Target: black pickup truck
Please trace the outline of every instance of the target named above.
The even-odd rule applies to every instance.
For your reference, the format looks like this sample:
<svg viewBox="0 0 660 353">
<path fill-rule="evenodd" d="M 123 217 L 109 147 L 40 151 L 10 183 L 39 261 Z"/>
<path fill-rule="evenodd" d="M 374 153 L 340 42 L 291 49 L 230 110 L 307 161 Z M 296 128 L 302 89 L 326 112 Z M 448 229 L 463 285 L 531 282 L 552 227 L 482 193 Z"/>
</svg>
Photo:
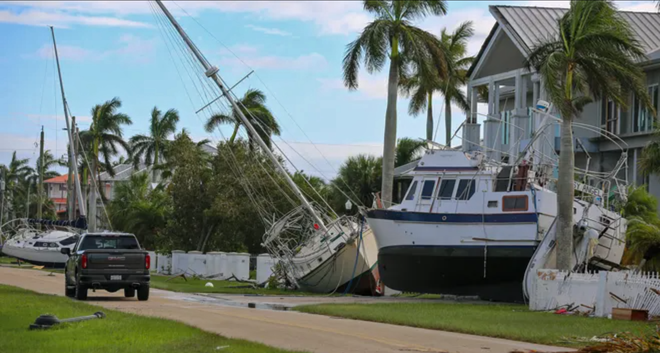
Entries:
<svg viewBox="0 0 660 353">
<path fill-rule="evenodd" d="M 134 297 L 137 290 L 138 300 L 144 301 L 149 299 L 150 279 L 149 271 L 151 259 L 147 251 L 141 249 L 135 235 L 123 233 L 105 233 L 86 233 L 81 236 L 72 250 L 68 248 L 62 248 L 61 252 L 69 256 L 65 269 L 65 294 L 70 297 L 74 297 L 79 300 L 86 300 L 88 289 L 101 289 L 111 292 L 115 292 L 123 288 L 125 297 Z"/>
</svg>

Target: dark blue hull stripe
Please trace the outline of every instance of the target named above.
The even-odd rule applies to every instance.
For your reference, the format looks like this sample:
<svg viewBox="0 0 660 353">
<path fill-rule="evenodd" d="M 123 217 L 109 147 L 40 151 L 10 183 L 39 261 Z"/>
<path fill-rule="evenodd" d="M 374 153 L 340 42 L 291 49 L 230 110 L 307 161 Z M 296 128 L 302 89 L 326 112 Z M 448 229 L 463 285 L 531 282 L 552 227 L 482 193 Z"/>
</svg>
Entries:
<svg viewBox="0 0 660 353">
<path fill-rule="evenodd" d="M 399 221 L 414 222 L 439 223 L 536 223 L 538 219 L 537 213 L 517 213 L 495 214 L 469 214 L 465 213 L 459 214 L 444 213 L 446 214 L 415 212 L 406 212 L 390 210 L 375 209 L 367 211 L 367 218 L 374 219 Z"/>
<path fill-rule="evenodd" d="M 418 166 L 416 167 L 415 167 L 414 171 L 475 171 L 479 169 L 478 167 L 430 167 Z"/>
</svg>

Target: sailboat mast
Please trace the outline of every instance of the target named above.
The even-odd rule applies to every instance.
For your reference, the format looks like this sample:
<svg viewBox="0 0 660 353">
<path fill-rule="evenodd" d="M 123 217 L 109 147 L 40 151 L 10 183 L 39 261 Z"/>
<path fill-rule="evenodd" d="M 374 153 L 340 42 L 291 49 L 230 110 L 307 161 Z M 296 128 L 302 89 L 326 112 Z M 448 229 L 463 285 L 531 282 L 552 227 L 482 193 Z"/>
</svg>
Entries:
<svg viewBox="0 0 660 353">
<path fill-rule="evenodd" d="M 230 93 L 225 87 L 218 75 L 218 68 L 211 65 L 174 18 L 165 6 L 160 0 L 156 0 L 156 2 L 180 35 L 195 56 L 205 69 L 205 75 L 213 80 L 238 114 L 239 117 L 244 126 L 248 129 L 251 135 L 258 143 L 262 149 L 275 165 L 301 202 L 304 207 L 308 210 L 319 226 L 325 232 L 327 229 L 323 221 L 298 187 L 276 157 L 261 138 L 253 126 L 243 113 L 243 109 L 237 104 Z"/>
<path fill-rule="evenodd" d="M 57 66 L 62 99 L 69 144 L 69 154 L 71 157 L 69 168 L 73 168 L 74 182 L 78 199 L 78 203 L 81 217 L 86 215 L 85 206 L 78 173 L 78 167 L 77 158 L 75 151 L 74 141 L 72 131 L 69 120 L 68 109 L 68 105 L 65 96 L 58 54 L 53 26 L 50 26 L 53 42 L 55 55 Z M 71 190 L 66 191 L 71 193 Z"/>
</svg>

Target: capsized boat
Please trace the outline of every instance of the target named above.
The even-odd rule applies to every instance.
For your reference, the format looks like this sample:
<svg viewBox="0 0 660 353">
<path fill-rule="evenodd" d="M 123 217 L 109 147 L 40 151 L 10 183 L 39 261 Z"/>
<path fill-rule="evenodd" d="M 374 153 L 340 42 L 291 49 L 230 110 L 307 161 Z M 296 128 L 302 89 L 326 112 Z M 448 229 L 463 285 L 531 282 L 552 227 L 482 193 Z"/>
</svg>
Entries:
<svg viewBox="0 0 660 353">
<path fill-rule="evenodd" d="M 82 222 L 57 221 L 26 219 L 17 219 L 4 224 L 1 230 L 3 238 L 7 239 L 4 243 L 2 249 L 3 254 L 37 265 L 57 268 L 65 266 L 68 256 L 61 253 L 61 248 L 67 248 L 72 249 L 77 241 L 81 230 L 74 227 L 81 226 Z M 42 230 L 38 229 L 38 225 L 42 225 Z"/>
</svg>

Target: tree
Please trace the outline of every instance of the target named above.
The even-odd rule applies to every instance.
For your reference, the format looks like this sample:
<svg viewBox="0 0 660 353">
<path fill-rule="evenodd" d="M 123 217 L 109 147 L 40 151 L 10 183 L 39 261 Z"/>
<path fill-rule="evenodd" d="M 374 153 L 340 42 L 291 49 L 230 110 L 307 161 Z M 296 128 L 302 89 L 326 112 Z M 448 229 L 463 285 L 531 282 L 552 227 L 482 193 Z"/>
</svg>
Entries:
<svg viewBox="0 0 660 353">
<path fill-rule="evenodd" d="M 333 187 L 332 194 L 332 200 L 333 208 L 338 211 L 343 210 L 347 195 L 358 198 L 356 201 L 365 206 L 371 206 L 374 199 L 373 194 L 378 191 L 381 179 L 382 158 L 361 154 L 356 156 L 352 156 L 347 159 L 338 170 L 338 176 L 332 182 Z"/>
<path fill-rule="evenodd" d="M 155 106 L 151 113 L 151 117 L 149 131 L 149 135 L 145 135 L 141 134 L 131 137 L 130 144 L 134 157 L 135 165 L 138 165 L 140 160 L 143 159 L 146 166 L 151 166 L 152 164 L 157 167 L 162 160 L 166 160 L 165 152 L 167 151 L 166 147 L 169 142 L 168 137 L 174 133 L 176 129 L 176 125 L 179 120 L 179 113 L 174 109 L 170 109 L 163 115 L 161 111 Z M 152 176 L 152 181 L 156 181 L 157 171 L 154 169 Z"/>
<path fill-rule="evenodd" d="M 35 171 L 29 167 L 29 159 L 19 159 L 15 150 L 8 165 L 0 165 L 0 169 L 2 170 L 2 175 L 4 179 L 5 188 L 4 192 L 1 192 L 0 205 L 2 212 L 1 218 L 6 221 L 9 217 L 14 218 L 15 212 L 18 206 L 15 201 L 15 193 L 20 192 L 24 180 Z"/>
<path fill-rule="evenodd" d="M 397 167 L 407 164 L 421 157 L 422 152 L 426 147 L 426 142 L 405 137 L 398 140 L 397 147 L 396 146 L 395 165 Z"/>
<path fill-rule="evenodd" d="M 385 123 L 382 174 L 382 200 L 386 207 L 390 205 L 392 197 L 396 139 L 396 126 L 397 122 L 396 107 L 400 76 L 409 67 L 426 78 L 439 68 L 438 75 L 442 78 L 446 77 L 446 60 L 439 41 L 435 36 L 413 25 L 412 21 L 419 20 L 429 15 L 443 15 L 447 12 L 446 0 L 404 0 L 398 1 L 364 0 L 364 9 L 375 15 L 376 19 L 367 25 L 357 39 L 349 44 L 343 62 L 344 84 L 350 89 L 358 89 L 358 73 L 363 56 L 368 73 L 373 73 L 382 69 L 389 56 L 390 62 L 388 84 L 388 93 Z"/>
<path fill-rule="evenodd" d="M 468 112 L 470 108 L 465 94 L 461 89 L 467 82 L 467 71 L 475 57 L 466 57 L 467 47 L 467 42 L 474 32 L 471 20 L 460 24 L 453 33 L 448 33 L 447 29 L 443 28 L 440 38 L 442 49 L 446 54 L 447 66 L 447 74 L 443 80 L 437 72 L 443 68 L 436 68 L 430 72 L 430 76 L 424 76 L 422 72 L 417 72 L 410 78 L 403 77 L 401 81 L 402 90 L 411 97 L 409 105 L 409 113 L 416 116 L 426 108 L 427 113 L 426 140 L 433 141 L 433 122 L 432 101 L 434 92 L 439 91 L 444 96 L 446 138 L 445 142 L 446 146 L 451 146 L 451 104 L 453 103 L 459 106 L 463 111 Z"/>
<path fill-rule="evenodd" d="M 158 249 L 158 234 L 165 226 L 166 222 L 170 215 L 172 206 L 168 195 L 160 188 L 150 189 L 149 175 L 145 173 L 135 173 L 127 181 L 116 184 L 115 195 L 108 208 L 110 219 L 114 228 L 118 230 L 135 234 L 143 248 L 150 249 Z"/>
<path fill-rule="evenodd" d="M 101 170 L 99 166 L 103 166 L 105 170 L 109 175 L 114 176 L 114 169 L 112 163 L 112 157 L 119 153 L 119 147 L 130 153 L 130 147 L 123 137 L 122 126 L 132 124 L 130 117 L 117 111 L 121 106 L 121 101 L 116 97 L 92 108 L 92 122 L 89 129 L 79 133 L 84 147 L 88 149 L 86 153 L 89 159 L 89 173 L 90 179 L 96 179 L 96 185 L 99 189 L 99 194 L 102 194 L 101 190 L 100 175 Z M 91 192 L 89 199 L 89 206 L 88 210 L 91 230 L 95 230 L 96 222 L 96 212 L 97 192 Z"/>
<path fill-rule="evenodd" d="M 262 91 L 255 89 L 249 89 L 237 103 L 241 108 L 243 113 L 269 148 L 271 147 L 271 135 L 279 136 L 281 134 L 279 125 L 270 111 L 266 106 L 266 96 Z M 206 132 L 211 132 L 220 125 L 227 124 L 234 124 L 234 129 L 229 141 L 230 143 L 234 143 L 236 137 L 239 129 L 243 124 L 239 116 L 238 111 L 234 108 L 231 115 L 221 114 L 215 114 L 208 120 L 205 126 Z M 252 147 L 253 145 L 253 138 L 248 131 L 248 137 Z"/>
<path fill-rule="evenodd" d="M 626 21 L 618 15 L 615 7 L 611 1 L 605 0 L 584 1 L 572 0 L 568 11 L 558 22 L 559 36 L 535 47 L 524 64 L 529 68 L 533 69 L 541 75 L 543 84 L 552 102 L 558 109 L 561 116 L 561 141 L 559 161 L 559 176 L 557 184 L 557 250 L 557 267 L 561 270 L 570 270 L 573 242 L 573 212 L 574 188 L 573 184 L 574 156 L 573 136 L 571 124 L 586 104 L 603 97 L 611 99 L 621 106 L 626 106 L 628 96 L 632 92 L 648 106 L 650 102 L 645 86 L 645 77 L 643 71 L 636 63 L 644 58 L 644 52 L 640 44 L 634 37 Z"/>
</svg>

